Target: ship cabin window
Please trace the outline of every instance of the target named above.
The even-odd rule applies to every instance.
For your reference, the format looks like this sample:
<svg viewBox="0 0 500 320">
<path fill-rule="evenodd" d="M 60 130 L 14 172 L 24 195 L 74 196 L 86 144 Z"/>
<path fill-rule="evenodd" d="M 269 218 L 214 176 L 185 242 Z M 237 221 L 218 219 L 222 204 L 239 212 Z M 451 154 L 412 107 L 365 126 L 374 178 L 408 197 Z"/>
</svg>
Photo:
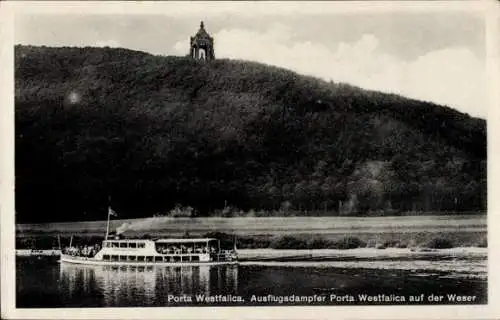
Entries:
<svg viewBox="0 0 500 320">
<path fill-rule="evenodd" d="M 166 262 L 170 262 L 171 260 L 172 259 L 168 256 L 164 256 L 164 261 Z"/>
<path fill-rule="evenodd" d="M 111 258 L 112 261 L 118 261 L 118 255 L 112 255 Z"/>
<path fill-rule="evenodd" d="M 137 246 L 139 248 L 145 248 L 145 243 L 138 243 Z"/>
<path fill-rule="evenodd" d="M 174 256 L 173 259 L 174 262 L 180 262 L 181 261 L 181 257 L 179 256 Z"/>
<path fill-rule="evenodd" d="M 114 242 L 112 242 L 111 245 L 113 248 L 117 248 L 118 247 L 118 243 Z"/>
<path fill-rule="evenodd" d="M 155 256 L 155 262 L 162 262 L 163 261 L 163 257 L 161 256 Z"/>
<path fill-rule="evenodd" d="M 131 261 L 136 261 L 136 256 L 128 256 L 128 260 Z"/>
<path fill-rule="evenodd" d="M 110 259 L 110 255 L 103 255 L 103 260 L 109 261 Z"/>
<path fill-rule="evenodd" d="M 147 262 L 152 262 L 153 260 L 153 256 L 147 256 L 146 259 Z"/>
<path fill-rule="evenodd" d="M 200 260 L 199 256 L 195 255 L 197 256 L 191 256 L 191 261 L 199 261 Z"/>
<path fill-rule="evenodd" d="M 120 255 L 119 258 L 120 261 L 127 261 L 127 256 L 124 256 Z"/>
<path fill-rule="evenodd" d="M 119 247 L 122 248 L 127 248 L 127 243 L 125 242 L 121 242 L 120 244 L 119 242 Z"/>
<path fill-rule="evenodd" d="M 137 248 L 137 243 L 133 242 L 129 243 L 128 242 L 128 247 L 131 248 Z"/>
<path fill-rule="evenodd" d="M 105 242 L 104 247 L 111 247 L 110 243 L 109 242 Z"/>
<path fill-rule="evenodd" d="M 138 256 L 137 259 L 137 261 L 144 261 L 145 259 L 145 257 L 143 256 Z"/>
</svg>

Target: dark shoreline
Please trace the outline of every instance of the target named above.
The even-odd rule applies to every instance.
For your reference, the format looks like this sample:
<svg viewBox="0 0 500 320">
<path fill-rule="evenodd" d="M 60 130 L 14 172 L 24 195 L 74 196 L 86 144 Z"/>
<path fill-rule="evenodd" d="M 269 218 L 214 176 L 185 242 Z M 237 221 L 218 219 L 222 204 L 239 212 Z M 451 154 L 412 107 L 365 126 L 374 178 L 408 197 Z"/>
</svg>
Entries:
<svg viewBox="0 0 500 320">
<path fill-rule="evenodd" d="M 390 248 L 406 248 L 439 249 L 459 247 L 487 247 L 487 232 L 478 232 L 456 231 L 458 232 L 440 232 L 392 233 L 382 234 L 370 233 L 334 234 L 324 235 L 310 234 L 258 235 L 237 236 L 236 244 L 239 249 L 262 249 L 266 248 L 279 249 L 340 249 L 373 248 L 381 249 Z M 16 249 L 51 249 L 59 247 L 58 235 L 50 234 L 26 235 L 16 234 Z M 61 246 L 68 246 L 71 240 L 73 245 L 90 245 L 99 244 L 104 240 L 103 236 L 79 234 L 80 235 L 60 235 Z M 215 232 L 209 232 L 199 236 L 218 238 L 221 242 L 221 246 L 225 248 L 232 248 L 234 244 L 234 234 Z M 157 235 L 144 235 L 138 238 L 151 239 L 166 237 Z"/>
</svg>

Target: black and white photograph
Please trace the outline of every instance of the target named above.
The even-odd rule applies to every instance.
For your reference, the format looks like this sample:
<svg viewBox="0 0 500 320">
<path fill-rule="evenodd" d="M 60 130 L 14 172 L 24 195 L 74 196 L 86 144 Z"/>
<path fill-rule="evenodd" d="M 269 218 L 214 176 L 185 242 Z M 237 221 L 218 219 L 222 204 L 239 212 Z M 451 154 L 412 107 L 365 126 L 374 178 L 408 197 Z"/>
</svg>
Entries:
<svg viewBox="0 0 500 320">
<path fill-rule="evenodd" d="M 299 307 L 331 307 L 331 311 L 380 306 L 444 306 L 489 308 L 493 302 L 488 292 L 492 284 L 488 270 L 492 220 L 491 139 L 496 96 L 492 89 L 499 43 L 491 40 L 500 18 L 490 16 L 497 8 L 493 2 L 429 2 L 415 6 L 409 1 L 386 3 L 302 2 L 130 2 L 102 4 L 76 1 L 13 10 L 9 49 L 12 60 L 12 100 L 2 104 L 2 112 L 13 125 L 3 131 L 12 139 L 4 155 L 12 155 L 12 178 L 3 177 L 13 205 L 3 205 L 2 225 L 11 225 L 9 242 L 2 241 L 2 287 L 7 263 L 11 263 L 12 310 L 29 312 L 30 318 L 40 317 L 45 310 L 79 310 L 121 308 L 125 318 L 144 308 L 165 308 L 165 314 L 189 306 L 204 314 L 212 307 L 249 313 L 256 307 Z"/>
</svg>

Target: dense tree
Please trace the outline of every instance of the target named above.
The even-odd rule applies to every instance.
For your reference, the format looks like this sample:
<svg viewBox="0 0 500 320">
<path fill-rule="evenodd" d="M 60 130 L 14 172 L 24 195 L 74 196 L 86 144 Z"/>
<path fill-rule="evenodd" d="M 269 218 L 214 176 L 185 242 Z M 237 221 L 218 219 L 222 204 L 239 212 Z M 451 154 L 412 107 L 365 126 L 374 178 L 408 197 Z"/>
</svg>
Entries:
<svg viewBox="0 0 500 320">
<path fill-rule="evenodd" d="M 204 63 L 181 57 L 163 57 L 122 49 L 98 48 L 58 48 L 15 46 L 16 96 L 16 208 L 19 221 L 103 219 L 109 195 L 122 217 L 140 217 L 168 211 L 178 204 L 194 207 L 198 215 L 208 215 L 227 205 L 245 210 L 298 211 L 309 214 L 391 214 L 408 211 L 480 211 L 486 209 L 486 122 L 445 107 L 389 94 L 364 90 L 345 84 L 329 83 L 283 69 L 247 61 L 221 60 Z"/>
</svg>

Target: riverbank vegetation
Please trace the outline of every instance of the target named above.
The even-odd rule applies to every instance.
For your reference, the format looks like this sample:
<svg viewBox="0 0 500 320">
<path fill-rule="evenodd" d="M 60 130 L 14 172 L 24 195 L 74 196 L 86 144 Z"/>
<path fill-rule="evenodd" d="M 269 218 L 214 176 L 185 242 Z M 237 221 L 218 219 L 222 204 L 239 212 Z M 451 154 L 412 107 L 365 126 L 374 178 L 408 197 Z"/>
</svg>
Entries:
<svg viewBox="0 0 500 320">
<path fill-rule="evenodd" d="M 343 250 L 361 248 L 374 248 L 378 249 L 395 248 L 416 248 L 443 249 L 457 247 L 487 247 L 486 232 L 467 232 L 429 233 L 425 232 L 415 233 L 390 233 L 377 235 L 373 234 L 331 235 L 318 235 L 308 234 L 275 236 L 271 235 L 253 235 L 237 236 L 232 234 L 217 232 L 210 232 L 200 236 L 220 239 L 221 247 L 228 249 L 233 248 L 235 243 L 238 249 L 261 249 L 265 248 L 276 249 L 339 249 Z M 57 235 L 40 235 L 22 236 L 16 236 L 16 249 L 51 249 L 59 246 Z M 73 236 L 63 235 L 61 242 L 62 247 L 69 246 L 70 242 L 72 246 L 101 244 L 103 237 L 99 236 L 77 235 Z M 138 238 L 147 239 L 154 239 L 159 237 L 153 234 L 144 234 Z"/>
</svg>

